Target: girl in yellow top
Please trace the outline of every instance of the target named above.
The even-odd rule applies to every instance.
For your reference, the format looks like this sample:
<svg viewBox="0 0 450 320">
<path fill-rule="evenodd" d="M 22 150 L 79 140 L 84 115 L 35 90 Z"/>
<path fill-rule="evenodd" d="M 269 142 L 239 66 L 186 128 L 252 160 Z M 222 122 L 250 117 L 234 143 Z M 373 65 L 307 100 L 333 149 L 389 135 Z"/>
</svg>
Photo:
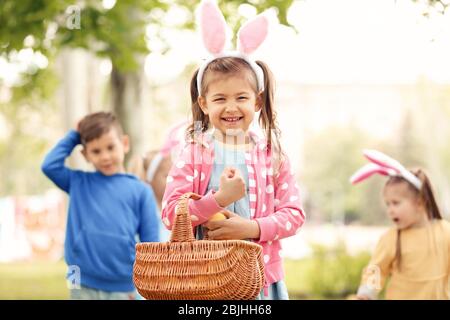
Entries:
<svg viewBox="0 0 450 320">
<path fill-rule="evenodd" d="M 363 153 L 372 162 L 359 170 L 351 179 L 351 183 L 356 183 L 365 179 L 375 173 L 379 173 L 390 176 L 383 190 L 383 195 L 387 208 L 388 215 L 396 225 L 388 230 L 380 239 L 370 262 L 363 272 L 362 281 L 357 294 L 358 299 L 375 299 L 389 278 L 385 295 L 386 299 L 449 299 L 450 249 L 450 223 L 442 219 L 439 208 L 436 203 L 431 184 L 425 173 L 420 169 L 413 171 L 406 170 L 401 164 L 381 153 L 373 150 L 367 150 Z"/>
</svg>

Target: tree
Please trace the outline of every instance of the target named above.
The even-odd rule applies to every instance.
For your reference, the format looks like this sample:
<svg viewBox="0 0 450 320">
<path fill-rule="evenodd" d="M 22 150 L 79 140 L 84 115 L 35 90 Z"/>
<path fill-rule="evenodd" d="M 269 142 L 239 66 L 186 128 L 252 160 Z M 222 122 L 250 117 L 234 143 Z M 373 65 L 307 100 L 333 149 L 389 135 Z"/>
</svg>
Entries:
<svg viewBox="0 0 450 320">
<path fill-rule="evenodd" d="M 21 50 L 27 38 L 34 42 L 31 48 L 35 51 L 45 54 L 66 47 L 78 47 L 85 48 L 100 56 L 111 59 L 113 68 L 111 76 L 111 89 L 113 110 L 121 117 L 126 131 L 130 133 L 133 141 L 139 141 L 139 112 L 141 108 L 140 93 L 139 89 L 142 85 L 142 75 L 143 56 L 149 52 L 146 42 L 145 32 L 147 24 L 153 28 L 160 29 L 164 27 L 162 19 L 173 6 L 178 7 L 186 12 L 186 20 L 177 27 L 182 28 L 194 28 L 194 11 L 199 1 L 174 1 L 170 3 L 164 1 L 144 0 L 127 0 L 117 1 L 112 8 L 106 8 L 102 6 L 101 1 L 79 1 L 76 5 L 72 5 L 72 1 L 65 0 L 56 2 L 51 0 L 35 1 L 31 0 L 17 1 L 11 0 L 0 3 L 0 21 L 4 21 L 0 33 L 2 53 L 7 55 L 16 50 Z M 249 1 L 259 12 L 274 7 L 278 12 L 281 23 L 287 24 L 287 11 L 293 0 L 281 1 Z M 244 19 L 240 16 L 235 14 L 243 1 L 220 1 L 221 8 L 235 30 Z M 50 30 L 54 31 L 54 37 L 51 41 L 48 34 Z"/>
<path fill-rule="evenodd" d="M 306 141 L 304 152 L 308 168 L 301 179 L 308 188 L 307 192 L 310 196 L 308 200 L 309 210 L 312 220 L 326 221 L 336 223 L 347 223 L 356 220 L 368 223 L 384 220 L 380 204 L 380 180 L 371 180 L 353 187 L 349 182 L 350 176 L 359 168 L 366 163 L 361 151 L 369 145 L 375 145 L 374 139 L 361 130 L 349 125 L 344 128 L 338 127 L 331 127 L 310 137 Z"/>
<path fill-rule="evenodd" d="M 450 4 L 448 1 L 436 0 L 427 0 L 428 6 L 423 14 L 425 16 L 429 17 L 431 13 L 437 12 L 439 14 L 445 14 L 446 11 Z M 419 0 L 412 0 L 415 2 L 421 1 Z"/>
<path fill-rule="evenodd" d="M 422 139 L 416 126 L 416 121 L 412 109 L 408 108 L 405 112 L 400 126 L 398 130 L 397 138 L 395 142 L 395 150 L 392 150 L 392 156 L 402 163 L 407 168 L 411 167 L 424 166 L 426 160 L 423 156 L 425 152 Z"/>
<path fill-rule="evenodd" d="M 34 141 L 34 145 L 42 145 L 38 152 L 40 158 L 45 148 L 44 140 L 40 140 L 40 144 L 35 141 L 39 137 L 25 132 L 26 123 L 22 123 L 21 114 L 44 108 L 50 108 L 42 112 L 43 119 L 49 112 L 53 117 L 56 110 L 49 106 L 51 97 L 57 88 L 56 83 L 55 62 L 62 49 L 83 48 L 97 56 L 110 59 L 112 66 L 110 92 L 113 110 L 120 116 L 125 129 L 131 136 L 134 145 L 138 145 L 141 138 L 139 124 L 142 119 L 139 112 L 142 108 L 141 93 L 143 85 L 143 57 L 150 52 L 145 28 L 154 28 L 159 32 L 167 27 L 165 18 L 175 7 L 185 13 L 185 20 L 172 28 L 183 29 L 193 29 L 195 25 L 194 10 L 199 2 L 191 0 L 181 1 L 129 0 L 111 1 L 108 7 L 103 6 L 102 1 L 86 0 L 61 0 L 57 1 L 49 0 L 2 0 L 0 4 L 0 60 L 11 62 L 24 50 L 29 53 L 43 56 L 49 65 L 41 68 L 31 65 L 21 73 L 21 79 L 7 90 L 12 93 L 11 98 L 0 102 L 0 117 L 5 117 L 5 122 L 15 125 L 7 143 L 0 141 L 0 156 L 4 170 L 20 163 L 16 160 L 22 156 L 13 146 L 26 140 Z M 258 13 L 269 8 L 276 8 L 281 23 L 287 24 L 287 11 L 294 0 L 248 1 L 219 1 L 219 5 L 227 18 L 227 22 L 236 31 L 244 18 L 236 14 L 241 3 L 253 6 Z M 11 86 L 0 79 L 0 89 Z M 68 124 L 72 124 L 78 119 L 64 119 Z M 14 173 L 7 173 L 12 180 Z M 164 42 L 162 34 L 159 39 Z M 33 169 L 38 172 L 36 165 Z M 6 190 L 12 190 L 9 186 Z"/>
</svg>

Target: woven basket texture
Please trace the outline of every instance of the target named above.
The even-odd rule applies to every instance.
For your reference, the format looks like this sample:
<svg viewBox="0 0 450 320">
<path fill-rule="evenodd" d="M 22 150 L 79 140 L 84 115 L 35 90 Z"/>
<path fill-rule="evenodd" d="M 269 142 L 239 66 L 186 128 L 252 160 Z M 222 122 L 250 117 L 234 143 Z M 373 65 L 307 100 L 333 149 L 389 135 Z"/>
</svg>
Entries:
<svg viewBox="0 0 450 320">
<path fill-rule="evenodd" d="M 159 300 L 254 300 L 264 286 L 264 266 L 262 258 L 262 247 L 255 243 L 243 240 L 198 240 L 194 238 L 187 202 L 191 199 L 197 200 L 202 197 L 194 193 L 188 193 L 180 197 L 175 211 L 176 215 L 170 241 L 161 243 L 153 242 L 136 243 L 136 257 L 133 269 L 133 280 L 138 292 L 146 299 Z"/>
</svg>

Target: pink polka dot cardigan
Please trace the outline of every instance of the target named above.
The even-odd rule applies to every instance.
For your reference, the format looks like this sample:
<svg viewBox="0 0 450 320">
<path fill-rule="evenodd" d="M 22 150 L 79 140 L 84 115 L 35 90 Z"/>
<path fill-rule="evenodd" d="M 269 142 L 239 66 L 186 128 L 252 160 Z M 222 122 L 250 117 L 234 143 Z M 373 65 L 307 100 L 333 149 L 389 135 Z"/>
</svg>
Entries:
<svg viewBox="0 0 450 320">
<path fill-rule="evenodd" d="M 299 190 L 294 174 L 291 169 L 288 157 L 284 156 L 277 172 L 272 168 L 271 153 L 265 140 L 258 138 L 255 134 L 251 134 L 255 147 L 245 154 L 247 168 L 249 175 L 249 195 L 251 218 L 258 222 L 260 229 L 260 238 L 253 240 L 262 246 L 265 266 L 266 288 L 272 284 L 285 278 L 282 264 L 280 239 L 290 237 L 299 231 L 305 220 L 305 215 L 300 203 Z M 166 227 L 171 230 L 175 215 L 175 207 L 180 196 L 188 192 L 194 192 L 200 195 L 205 195 L 199 200 L 190 200 L 189 207 L 192 223 L 194 227 L 207 221 L 214 214 L 222 209 L 214 199 L 212 190 L 205 194 L 213 167 L 214 159 L 214 145 L 211 135 L 204 134 L 187 144 L 181 152 L 171 169 L 167 178 L 167 183 L 162 205 L 162 218 Z"/>
</svg>

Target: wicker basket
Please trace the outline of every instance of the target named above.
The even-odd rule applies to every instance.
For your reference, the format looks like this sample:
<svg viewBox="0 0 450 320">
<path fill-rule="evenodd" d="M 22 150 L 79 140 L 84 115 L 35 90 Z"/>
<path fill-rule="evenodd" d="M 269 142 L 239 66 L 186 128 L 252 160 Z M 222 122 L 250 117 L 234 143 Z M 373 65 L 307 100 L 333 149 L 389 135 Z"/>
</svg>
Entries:
<svg viewBox="0 0 450 320">
<path fill-rule="evenodd" d="M 191 221 L 188 212 L 188 202 L 191 197 L 196 200 L 202 198 L 198 195 L 193 193 L 187 193 L 180 198 L 176 210 L 176 218 L 173 228 L 170 242 L 159 243 L 149 242 L 136 244 L 136 257 L 133 270 L 133 281 L 139 293 L 146 299 L 170 300 L 236 300 L 255 299 L 263 287 L 264 283 L 264 265 L 262 259 L 262 247 L 258 244 L 242 240 L 225 240 L 221 241 L 207 240 L 196 240 L 193 235 Z"/>
</svg>

